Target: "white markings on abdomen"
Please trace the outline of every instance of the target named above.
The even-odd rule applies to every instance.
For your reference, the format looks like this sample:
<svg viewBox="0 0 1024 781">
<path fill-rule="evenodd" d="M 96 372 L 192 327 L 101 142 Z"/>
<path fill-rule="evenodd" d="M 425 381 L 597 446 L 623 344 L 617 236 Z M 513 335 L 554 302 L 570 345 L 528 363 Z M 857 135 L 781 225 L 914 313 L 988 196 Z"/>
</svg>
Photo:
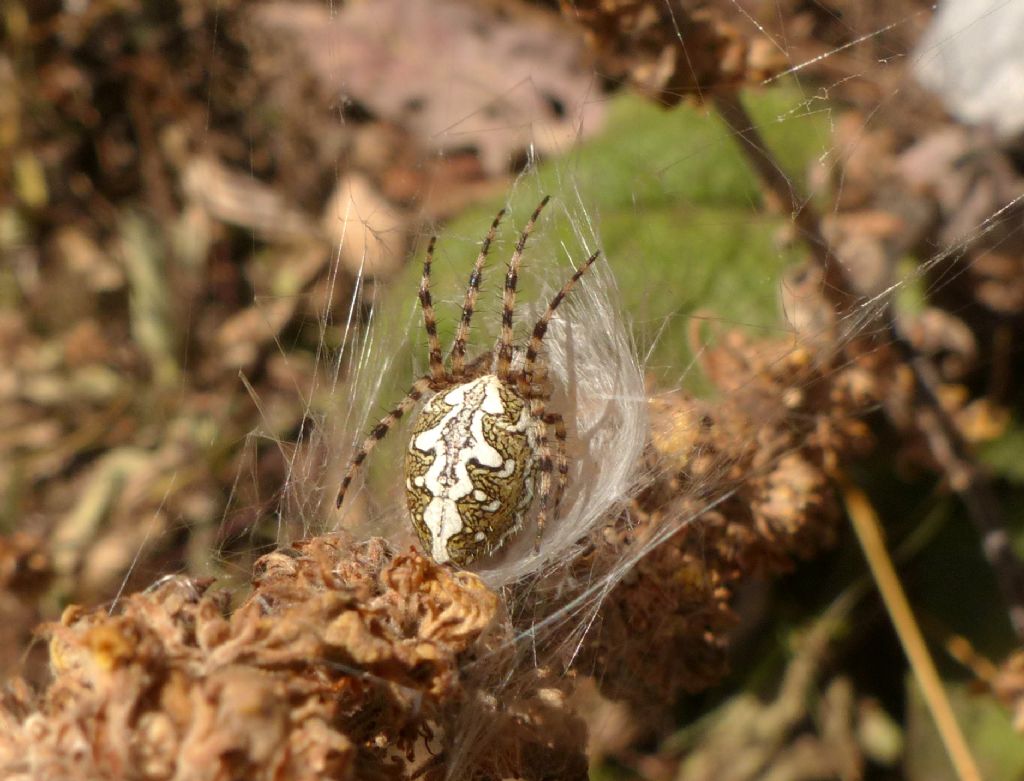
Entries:
<svg viewBox="0 0 1024 781">
<path fill-rule="evenodd" d="M 500 382 L 494 375 L 486 375 L 451 390 L 443 397 L 444 403 L 452 407 L 435 426 L 414 436 L 409 447 L 430 455 L 430 465 L 422 480 L 422 485 L 431 497 L 423 512 L 423 522 L 432 534 L 432 556 L 439 564 L 449 560 L 447 546 L 450 539 L 465 528 L 457 503 L 475 491 L 467 466 L 472 460 L 481 466 L 496 469 L 503 468 L 498 476 L 509 477 L 515 469 L 515 462 L 504 458 L 483 436 L 483 419 L 485 414 L 501 415 L 506 412 L 499 392 Z M 500 508 L 500 503 L 496 500 L 482 509 L 493 512 Z"/>
</svg>

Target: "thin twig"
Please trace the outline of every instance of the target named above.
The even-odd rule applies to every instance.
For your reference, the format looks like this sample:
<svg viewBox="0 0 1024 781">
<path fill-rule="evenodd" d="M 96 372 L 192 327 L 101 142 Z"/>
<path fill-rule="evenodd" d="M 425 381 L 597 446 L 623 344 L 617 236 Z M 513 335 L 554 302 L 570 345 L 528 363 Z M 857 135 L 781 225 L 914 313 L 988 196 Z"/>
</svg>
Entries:
<svg viewBox="0 0 1024 781">
<path fill-rule="evenodd" d="M 981 775 L 953 713 L 952 708 L 885 545 L 878 517 L 867 496 L 841 473 L 832 476 L 840 485 L 847 511 L 891 620 L 948 754 L 961 781 L 980 781 Z"/>
<path fill-rule="evenodd" d="M 739 138 L 741 150 L 772 197 L 778 200 L 781 205 L 790 204 L 793 221 L 811 253 L 815 262 L 823 271 L 826 297 L 841 312 L 851 312 L 856 302 L 852 292 L 853 288 L 842 265 L 838 261 L 821 229 L 821 219 L 813 205 L 787 176 L 767 146 L 755 124 L 736 94 L 730 91 L 716 91 L 713 98 L 716 109 L 731 130 Z"/>
</svg>

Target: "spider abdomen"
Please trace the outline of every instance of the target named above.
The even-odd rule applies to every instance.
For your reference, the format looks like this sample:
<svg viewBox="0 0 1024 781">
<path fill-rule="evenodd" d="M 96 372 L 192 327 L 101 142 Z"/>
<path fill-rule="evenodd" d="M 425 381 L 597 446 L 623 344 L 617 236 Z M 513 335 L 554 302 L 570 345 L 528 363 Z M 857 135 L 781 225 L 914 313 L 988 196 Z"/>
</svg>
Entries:
<svg viewBox="0 0 1024 781">
<path fill-rule="evenodd" d="M 462 567 L 501 546 L 507 538 L 520 528 L 532 502 L 538 454 L 538 436 L 528 403 L 512 386 L 490 373 L 438 393 L 425 405 L 415 423 L 405 459 L 406 499 L 418 537 L 437 563 L 451 561 Z"/>
</svg>

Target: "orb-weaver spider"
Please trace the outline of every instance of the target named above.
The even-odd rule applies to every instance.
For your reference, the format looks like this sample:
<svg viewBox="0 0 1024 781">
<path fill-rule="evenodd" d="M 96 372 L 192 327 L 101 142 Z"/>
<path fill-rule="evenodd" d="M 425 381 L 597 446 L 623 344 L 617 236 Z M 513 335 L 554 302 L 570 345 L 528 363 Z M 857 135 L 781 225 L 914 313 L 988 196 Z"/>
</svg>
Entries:
<svg viewBox="0 0 1024 781">
<path fill-rule="evenodd" d="M 553 313 L 573 286 L 600 255 L 594 252 L 561 288 L 534 326 L 526 351 L 513 345 L 513 316 L 519 271 L 526 243 L 549 197 L 545 197 L 534 211 L 517 242 L 505 279 L 500 337 L 495 348 L 466 363 L 466 343 L 487 254 L 505 210 L 498 212 L 484 240 L 469 279 L 460 321 L 447 363 L 443 358 L 430 291 L 430 276 L 436 236 L 429 240 L 419 291 L 429 349 L 429 373 L 416 380 L 400 403 L 377 424 L 350 461 L 337 498 L 339 508 L 350 483 L 371 450 L 427 393 L 432 393 L 415 422 L 406 455 L 404 472 L 407 503 L 416 531 L 424 547 L 437 562 L 465 566 L 481 556 L 492 553 L 521 528 L 530 509 L 538 480 L 541 503 L 537 518 L 537 546 L 550 511 L 557 514 L 568 480 L 569 467 L 566 446 L 566 429 L 562 416 L 545 408 L 552 392 L 540 350 Z M 557 466 L 557 484 L 552 492 L 552 474 Z M 556 442 L 552 451 L 551 432 Z"/>
</svg>

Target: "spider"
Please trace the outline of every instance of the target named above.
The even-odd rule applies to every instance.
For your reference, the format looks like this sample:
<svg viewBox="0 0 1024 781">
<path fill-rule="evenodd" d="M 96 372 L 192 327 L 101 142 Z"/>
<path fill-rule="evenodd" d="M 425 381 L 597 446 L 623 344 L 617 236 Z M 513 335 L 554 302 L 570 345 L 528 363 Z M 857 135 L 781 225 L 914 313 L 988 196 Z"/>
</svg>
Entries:
<svg viewBox="0 0 1024 781">
<path fill-rule="evenodd" d="M 466 362 L 466 344 L 487 254 L 506 210 L 499 211 L 484 239 L 470 277 L 455 338 L 447 361 L 443 358 L 430 291 L 430 276 L 436 236 L 428 242 L 419 292 L 429 350 L 429 372 L 415 381 L 404 398 L 375 426 L 350 461 L 336 501 L 340 508 L 350 483 L 372 449 L 428 393 L 434 394 L 424 405 L 414 425 L 405 458 L 404 471 L 407 504 L 418 539 L 435 561 L 465 567 L 481 556 L 493 553 L 521 528 L 533 502 L 537 482 L 540 495 L 535 550 L 539 545 L 549 511 L 557 514 L 568 480 L 566 430 L 562 415 L 545 409 L 552 393 L 540 351 L 550 321 L 559 304 L 601 253 L 593 253 L 562 287 L 534 326 L 527 348 L 513 346 L 513 316 L 518 278 L 524 247 L 549 197 L 545 197 L 533 212 L 517 242 L 505 277 L 501 331 L 494 349 Z M 558 471 L 556 488 L 552 493 L 554 463 Z M 550 430 L 556 442 L 553 455 Z"/>
</svg>

